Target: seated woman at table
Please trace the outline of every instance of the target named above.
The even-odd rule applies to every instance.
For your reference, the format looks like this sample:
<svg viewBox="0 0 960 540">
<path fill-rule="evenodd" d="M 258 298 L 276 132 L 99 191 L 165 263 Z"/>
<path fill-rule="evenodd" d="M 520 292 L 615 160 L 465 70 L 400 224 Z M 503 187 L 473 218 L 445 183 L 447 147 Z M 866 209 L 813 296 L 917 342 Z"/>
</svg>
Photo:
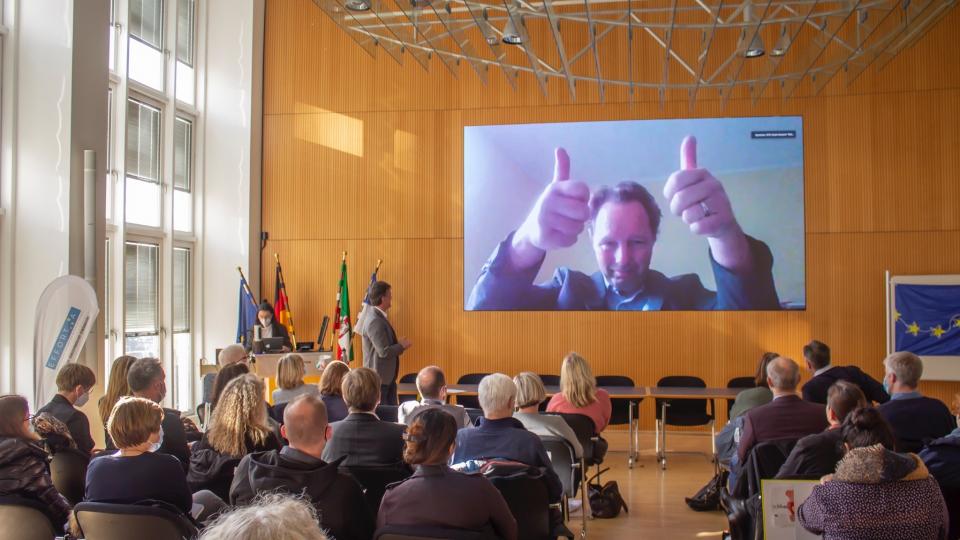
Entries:
<svg viewBox="0 0 960 540">
<path fill-rule="evenodd" d="M 596 381 L 586 360 L 572 351 L 564 359 L 561 366 L 560 383 L 561 392 L 552 396 L 547 406 L 547 412 L 568 413 L 585 415 L 593 420 L 595 427 L 595 433 L 599 434 L 608 426 L 611 417 L 612 407 L 609 395 L 605 390 L 597 388 Z"/>
<path fill-rule="evenodd" d="M 581 458 L 583 450 L 582 446 L 569 424 L 559 416 L 539 414 L 539 404 L 546 399 L 545 389 L 540 376 L 532 372 L 521 372 L 513 379 L 517 389 L 517 412 L 512 416 L 522 422 L 527 430 L 541 437 L 550 436 L 565 439 L 573 448 L 577 459 Z"/>
<path fill-rule="evenodd" d="M 326 366 L 321 377 L 319 387 L 320 397 L 327 409 L 328 422 L 332 423 L 345 419 L 349 413 L 347 406 L 343 399 L 341 386 L 344 377 L 350 370 L 346 363 L 339 361 L 333 361 Z"/>
<path fill-rule="evenodd" d="M 301 355 L 294 353 L 289 353 L 281 357 L 277 365 L 277 374 L 276 381 L 278 388 L 272 392 L 272 396 L 274 405 L 290 402 L 296 397 L 305 394 L 316 395 L 320 392 L 315 384 L 306 384 L 303 380 L 305 373 L 304 361 Z"/>
</svg>

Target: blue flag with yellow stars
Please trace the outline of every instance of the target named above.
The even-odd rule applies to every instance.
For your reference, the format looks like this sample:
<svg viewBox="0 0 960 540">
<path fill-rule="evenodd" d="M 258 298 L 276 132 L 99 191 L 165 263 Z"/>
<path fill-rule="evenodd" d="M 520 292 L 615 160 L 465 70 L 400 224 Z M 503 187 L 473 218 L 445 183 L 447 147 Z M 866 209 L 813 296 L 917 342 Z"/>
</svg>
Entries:
<svg viewBox="0 0 960 540">
<path fill-rule="evenodd" d="M 896 308 L 894 312 L 895 326 L 896 350 L 913 352 L 918 355 L 933 356 L 960 356 L 960 286 L 952 285 L 918 285 L 898 284 L 895 288 L 895 302 Z"/>
</svg>

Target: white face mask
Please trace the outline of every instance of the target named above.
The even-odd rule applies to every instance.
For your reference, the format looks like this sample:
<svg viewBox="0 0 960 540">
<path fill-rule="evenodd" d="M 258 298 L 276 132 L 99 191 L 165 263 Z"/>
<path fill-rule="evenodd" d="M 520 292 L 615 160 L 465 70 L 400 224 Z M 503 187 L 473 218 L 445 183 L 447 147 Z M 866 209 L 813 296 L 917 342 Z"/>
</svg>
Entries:
<svg viewBox="0 0 960 540">
<path fill-rule="evenodd" d="M 159 432 L 159 437 L 157 442 L 151 444 L 151 445 L 147 451 L 152 453 L 157 452 L 161 447 L 163 442 L 164 434 L 162 425 Z"/>
<path fill-rule="evenodd" d="M 271 317 L 268 317 L 264 318 L 260 318 L 261 325 L 265 327 L 270 326 L 272 322 L 272 318 Z"/>
<path fill-rule="evenodd" d="M 77 407 L 81 407 L 85 405 L 89 400 L 89 391 L 85 391 L 78 397 L 74 404 Z"/>
</svg>

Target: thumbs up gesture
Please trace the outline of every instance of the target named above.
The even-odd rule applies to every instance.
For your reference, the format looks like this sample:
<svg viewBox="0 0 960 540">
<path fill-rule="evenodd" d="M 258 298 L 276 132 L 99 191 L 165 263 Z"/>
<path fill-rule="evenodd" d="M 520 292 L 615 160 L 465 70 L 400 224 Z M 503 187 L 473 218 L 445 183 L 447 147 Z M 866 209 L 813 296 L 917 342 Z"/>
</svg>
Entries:
<svg viewBox="0 0 960 540">
<path fill-rule="evenodd" d="M 529 268 L 540 262 L 545 252 L 571 246 L 576 242 L 590 216 L 589 202 L 590 192 L 589 186 L 583 182 L 570 179 L 570 159 L 564 148 L 556 148 L 555 153 L 554 177 L 541 194 L 529 214 L 514 235 L 511 247 L 511 263 L 518 269 Z"/>
</svg>

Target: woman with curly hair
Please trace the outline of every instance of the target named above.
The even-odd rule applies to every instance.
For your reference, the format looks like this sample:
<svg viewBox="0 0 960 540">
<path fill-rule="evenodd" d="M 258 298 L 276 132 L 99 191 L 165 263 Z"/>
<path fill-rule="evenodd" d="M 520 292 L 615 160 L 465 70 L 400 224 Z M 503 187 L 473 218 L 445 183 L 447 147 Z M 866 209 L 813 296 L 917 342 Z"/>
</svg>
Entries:
<svg viewBox="0 0 960 540">
<path fill-rule="evenodd" d="M 230 381 L 225 387 L 216 407 L 213 411 L 209 429 L 192 450 L 188 480 L 192 492 L 207 489 L 227 501 L 234 470 L 242 458 L 249 453 L 271 450 L 279 450 L 281 445 L 268 423 L 267 412 L 263 403 L 264 387 L 263 382 L 253 374 L 245 374 Z"/>
</svg>

